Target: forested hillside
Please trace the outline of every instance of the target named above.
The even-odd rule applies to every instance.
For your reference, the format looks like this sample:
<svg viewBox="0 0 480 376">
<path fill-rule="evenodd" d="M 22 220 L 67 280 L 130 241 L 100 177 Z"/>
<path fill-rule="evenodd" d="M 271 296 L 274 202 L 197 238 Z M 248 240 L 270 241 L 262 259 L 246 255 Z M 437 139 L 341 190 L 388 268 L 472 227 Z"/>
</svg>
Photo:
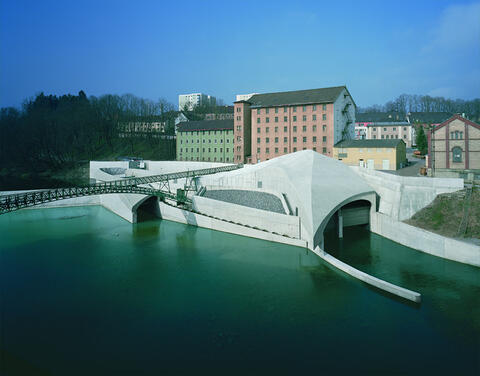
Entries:
<svg viewBox="0 0 480 376">
<path fill-rule="evenodd" d="M 415 112 L 439 112 L 464 113 L 471 120 L 476 121 L 480 121 L 480 99 L 478 98 L 470 100 L 456 99 L 452 99 L 441 97 L 432 97 L 428 95 L 416 95 L 402 94 L 395 99 L 386 103 L 383 105 L 375 105 L 367 107 L 363 107 L 358 108 L 358 112 L 398 112 L 402 113 Z"/>
<path fill-rule="evenodd" d="M 28 188 L 73 183 L 86 182 L 85 164 L 90 160 L 99 159 L 115 159 L 120 156 L 134 156 L 146 159 L 166 160 L 175 158 L 175 143 L 173 137 L 167 137 L 174 135 L 174 120 L 176 113 L 173 109 L 173 105 L 164 100 L 156 102 L 139 98 L 132 95 L 106 95 L 99 97 L 88 97 L 81 90 L 77 95 L 47 96 L 42 93 L 32 99 L 25 101 L 21 109 L 9 108 L 2 108 L 0 112 L 0 190 L 11 189 Z M 123 137 L 119 137 L 119 124 L 140 119 L 144 121 L 165 121 L 167 125 L 164 134 Z"/>
</svg>

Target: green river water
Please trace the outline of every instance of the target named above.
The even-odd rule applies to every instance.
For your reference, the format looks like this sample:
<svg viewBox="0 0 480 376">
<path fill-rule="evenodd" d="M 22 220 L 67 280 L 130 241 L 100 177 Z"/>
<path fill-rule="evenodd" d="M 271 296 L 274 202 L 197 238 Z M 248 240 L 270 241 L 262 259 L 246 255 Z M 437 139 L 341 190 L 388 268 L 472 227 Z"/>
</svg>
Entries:
<svg viewBox="0 0 480 376">
<path fill-rule="evenodd" d="M 345 239 L 339 240 L 332 234 L 326 237 L 326 250 L 359 269 L 422 294 L 422 304 L 416 305 L 389 296 L 329 267 L 314 254 L 304 249 L 158 220 L 153 220 L 133 225 L 100 207 L 78 207 L 18 211 L 0 216 L 0 345 L 2 374 L 76 375 L 251 374 L 421 374 L 480 375 L 480 269 L 430 256 L 399 245 L 359 227 L 345 228 Z"/>
</svg>

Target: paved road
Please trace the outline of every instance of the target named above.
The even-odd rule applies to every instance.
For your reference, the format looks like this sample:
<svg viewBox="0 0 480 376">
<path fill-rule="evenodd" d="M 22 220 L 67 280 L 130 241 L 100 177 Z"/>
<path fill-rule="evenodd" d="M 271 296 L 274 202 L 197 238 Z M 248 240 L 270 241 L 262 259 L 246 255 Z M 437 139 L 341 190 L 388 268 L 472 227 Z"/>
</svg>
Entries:
<svg viewBox="0 0 480 376">
<path fill-rule="evenodd" d="M 410 165 L 399 170 L 393 171 L 388 170 L 388 171 L 384 170 L 384 172 L 390 173 L 395 175 L 404 176 L 423 176 L 421 175 L 420 175 L 419 171 L 421 167 L 425 166 L 425 159 L 420 159 L 413 156 L 413 149 L 407 149 L 407 158 L 410 163 Z"/>
</svg>

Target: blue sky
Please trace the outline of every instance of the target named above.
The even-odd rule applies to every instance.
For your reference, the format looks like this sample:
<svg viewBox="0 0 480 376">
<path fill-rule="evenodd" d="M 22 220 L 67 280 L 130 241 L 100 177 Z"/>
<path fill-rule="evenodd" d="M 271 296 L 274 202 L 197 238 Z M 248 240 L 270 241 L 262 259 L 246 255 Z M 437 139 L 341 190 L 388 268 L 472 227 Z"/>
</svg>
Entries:
<svg viewBox="0 0 480 376">
<path fill-rule="evenodd" d="M 202 92 L 221 98 L 230 104 L 238 93 L 281 91 L 347 85 L 358 106 L 381 104 L 403 93 L 432 95 L 468 99 L 480 97 L 480 1 L 421 0 L 297 1 L 145 1 L 68 0 L 54 1 L 1 0 L 0 5 L 0 106 L 19 106 L 24 99 L 42 91 L 48 94 L 76 93 L 82 89 L 89 95 L 130 93 L 153 100 L 163 97 L 177 105 L 180 93 Z"/>
</svg>

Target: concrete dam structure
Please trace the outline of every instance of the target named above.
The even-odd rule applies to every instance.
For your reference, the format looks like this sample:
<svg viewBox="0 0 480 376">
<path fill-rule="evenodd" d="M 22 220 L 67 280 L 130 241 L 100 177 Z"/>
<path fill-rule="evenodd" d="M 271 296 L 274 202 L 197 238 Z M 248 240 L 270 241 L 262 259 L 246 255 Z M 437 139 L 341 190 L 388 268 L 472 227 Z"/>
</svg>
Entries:
<svg viewBox="0 0 480 376">
<path fill-rule="evenodd" d="M 308 248 L 313 249 L 317 246 L 324 248 L 323 233 L 332 218 L 336 215 L 340 234 L 342 226 L 355 223 L 352 213 L 354 208 L 347 208 L 343 216 L 341 209 L 356 201 L 365 211 L 375 210 L 375 191 L 359 176 L 347 166 L 340 162 L 309 150 L 299 152 L 286 155 L 254 165 L 248 165 L 241 169 L 232 172 L 205 176 L 199 179 L 200 184 L 208 190 L 242 190 L 254 192 L 266 192 L 278 198 L 283 204 L 285 208 L 285 217 L 292 216 L 299 218 L 299 239 L 306 241 Z M 261 213 L 260 217 L 268 227 L 270 213 Z M 350 220 L 342 224 L 345 213 Z M 365 223 L 369 222 L 369 215 L 364 215 Z M 222 214 L 229 215 L 226 209 Z"/>
<path fill-rule="evenodd" d="M 240 169 L 198 177 L 194 183 L 194 189 L 187 193 L 193 202 L 190 208 L 172 206 L 162 202 L 154 203 L 154 214 L 162 218 L 201 227 L 308 248 L 328 263 L 350 275 L 378 288 L 414 302 L 419 302 L 421 298 L 419 293 L 401 288 L 357 270 L 337 260 L 326 252 L 323 233 L 328 229 L 334 228 L 342 238 L 344 227 L 365 224 L 373 231 L 382 235 L 380 220 L 385 216 L 395 221 L 402 219 L 426 206 L 440 193 L 456 191 L 463 188 L 463 180 L 456 179 L 403 178 L 387 174 L 349 167 L 340 162 L 309 150 L 305 150 L 275 158 L 255 165 L 247 165 Z M 147 170 L 125 172 L 137 176 L 213 166 L 204 162 L 147 162 Z M 136 218 L 136 210 L 142 207 L 142 199 L 137 198 L 127 201 L 127 197 L 117 197 L 102 203 L 128 220 L 120 211 L 116 211 L 117 204 L 121 201 L 124 213 L 134 213 L 132 218 Z M 443 257 L 476 265 L 480 252 L 475 248 L 462 260 L 428 252 Z M 193 184 L 181 179 L 169 183 L 172 190 Z M 122 167 L 102 165 L 109 162 L 92 162 L 92 178 L 101 167 Z"/>
<path fill-rule="evenodd" d="M 420 294 L 391 284 L 352 268 L 331 256 L 325 248 L 324 234 L 327 229 L 335 229 L 339 237 L 343 237 L 343 228 L 355 225 L 368 225 L 370 230 L 382 235 L 402 219 L 427 205 L 440 193 L 456 191 L 463 188 L 463 181 L 458 179 L 403 178 L 387 174 L 349 167 L 341 162 L 309 150 L 304 150 L 253 165 L 238 166 L 219 163 L 199 162 L 145 161 L 143 168 L 129 166 L 129 162 L 95 161 L 90 162 L 90 194 L 85 194 L 81 197 L 65 196 L 54 202 L 40 203 L 39 207 L 60 206 L 101 205 L 132 223 L 138 222 L 140 212 L 148 212 L 152 215 L 164 219 L 220 231 L 308 248 L 328 263 L 350 275 L 378 288 L 414 302 L 420 302 Z M 440 254 L 425 249 L 413 247 L 425 252 L 478 266 L 480 262 L 479 247 L 468 249 L 459 258 L 446 251 Z M 96 195 L 93 186 L 108 188 Z M 47 195 L 36 190 L 35 195 L 41 197 Z M 448 243 L 449 247 L 459 248 L 457 244 Z M 122 190 L 124 186 L 134 187 L 128 191 Z M 179 199 L 179 191 L 183 198 Z"/>
<path fill-rule="evenodd" d="M 376 210 L 376 193 L 357 173 L 342 163 L 309 150 L 290 154 L 254 165 L 246 165 L 242 168 L 230 171 L 201 176 L 195 179 L 192 190 L 185 189 L 186 185 L 193 185 L 184 179 L 176 179 L 169 182 L 169 190 L 184 189 L 192 201 L 191 214 L 204 214 L 249 228 L 262 230 L 302 241 L 310 249 L 324 246 L 323 234 L 327 227 L 336 226 L 341 237 L 342 228 L 346 226 L 369 223 L 370 213 Z M 137 211 L 149 196 L 123 194 L 105 195 L 101 199 L 101 204 L 131 222 L 135 222 Z M 147 170 L 125 170 L 125 175 L 144 176 L 214 167 L 213 164 L 202 162 L 147 162 Z M 123 171 L 125 162 L 91 162 L 91 179 L 98 181 L 118 180 L 118 174 L 109 174 L 105 171 Z M 161 183 L 147 184 L 151 189 L 162 189 Z M 161 201 L 155 212 L 163 218 Z"/>
</svg>

